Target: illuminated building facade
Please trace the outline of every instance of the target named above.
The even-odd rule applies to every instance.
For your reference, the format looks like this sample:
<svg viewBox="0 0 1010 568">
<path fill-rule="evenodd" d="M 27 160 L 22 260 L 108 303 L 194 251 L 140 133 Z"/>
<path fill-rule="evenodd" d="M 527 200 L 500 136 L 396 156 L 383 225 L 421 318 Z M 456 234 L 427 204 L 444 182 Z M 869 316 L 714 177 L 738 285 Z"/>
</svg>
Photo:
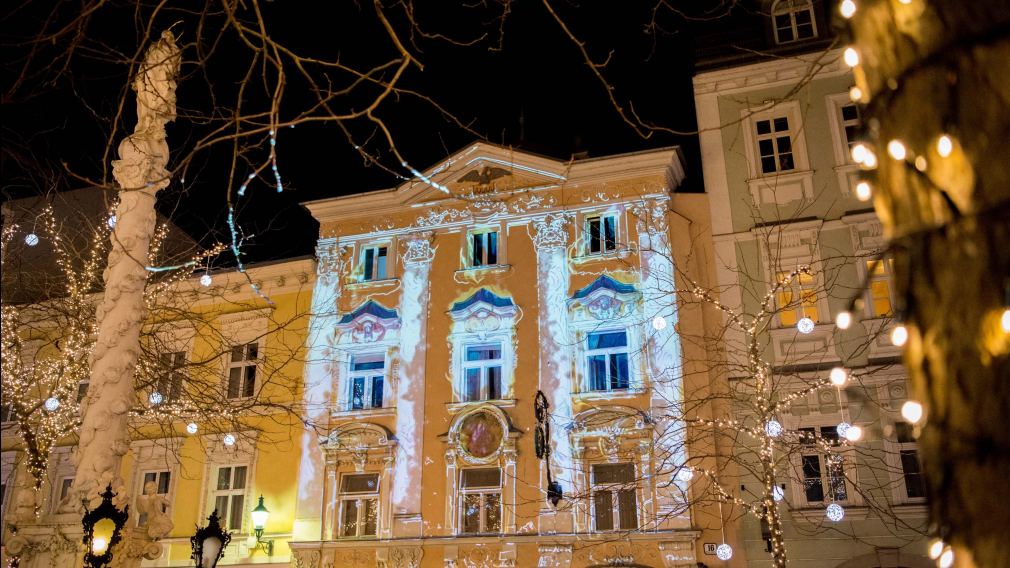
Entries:
<svg viewBox="0 0 1010 568">
<path fill-rule="evenodd" d="M 691 250 L 689 223 L 708 224 L 705 195 L 674 193 L 684 176 L 678 148 L 564 162 L 477 142 L 395 188 L 306 203 L 321 227 L 304 391 L 312 422 L 329 424 L 326 434 L 304 433 L 291 554 L 298 568 L 341 566 L 591 566 L 595 565 L 694 566 L 701 534 L 692 524 L 686 481 L 676 477 L 688 454 L 669 418 L 682 398 L 685 351 L 680 342 L 674 264 Z M 548 501 L 548 475 L 564 492 L 557 506 Z M 537 393 L 546 401 L 545 429 L 538 431 Z"/>
</svg>

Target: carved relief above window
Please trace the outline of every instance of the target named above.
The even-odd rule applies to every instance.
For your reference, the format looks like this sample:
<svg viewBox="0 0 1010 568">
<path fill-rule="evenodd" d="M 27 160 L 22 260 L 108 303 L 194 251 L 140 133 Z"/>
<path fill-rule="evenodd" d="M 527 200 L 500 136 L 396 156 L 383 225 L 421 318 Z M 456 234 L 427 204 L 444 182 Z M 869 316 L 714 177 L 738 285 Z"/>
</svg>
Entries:
<svg viewBox="0 0 1010 568">
<path fill-rule="evenodd" d="M 369 300 L 356 309 L 340 318 L 336 326 L 337 343 L 371 343 L 385 341 L 391 339 L 390 335 L 398 333 L 400 321 L 396 310 L 386 308 L 374 300 Z"/>
<path fill-rule="evenodd" d="M 577 291 L 569 301 L 570 322 L 574 335 L 573 340 L 578 346 L 577 368 L 579 380 L 579 393 L 593 393 L 638 392 L 642 386 L 639 354 L 642 343 L 641 330 L 634 316 L 640 312 L 641 294 L 634 285 L 622 283 L 606 275 L 602 275 L 591 284 Z"/>
</svg>

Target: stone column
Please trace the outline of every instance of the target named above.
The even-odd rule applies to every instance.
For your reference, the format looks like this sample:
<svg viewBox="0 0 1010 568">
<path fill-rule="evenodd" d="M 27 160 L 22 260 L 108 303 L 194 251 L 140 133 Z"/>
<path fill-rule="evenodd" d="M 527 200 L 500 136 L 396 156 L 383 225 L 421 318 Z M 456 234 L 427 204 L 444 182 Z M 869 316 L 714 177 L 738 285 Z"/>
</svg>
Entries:
<svg viewBox="0 0 1010 568">
<path fill-rule="evenodd" d="M 429 272 L 434 255 L 431 233 L 424 233 L 407 238 L 403 258 L 400 343 L 399 351 L 400 359 L 396 389 L 396 436 L 398 441 L 393 477 L 392 498 L 394 537 L 420 537 L 422 530 L 421 507 L 421 485 L 426 338 L 429 297 Z"/>
<path fill-rule="evenodd" d="M 570 495 L 574 487 L 574 468 L 568 428 L 573 419 L 572 393 L 573 389 L 573 372 L 567 310 L 569 284 L 567 216 L 552 214 L 533 220 L 535 233 L 533 239 L 537 255 L 537 278 L 539 309 L 538 321 L 540 344 L 539 375 L 539 389 L 543 391 L 550 405 L 551 445 L 550 468 L 555 480 L 561 483 L 566 496 Z M 545 467 L 542 463 L 539 485 L 544 496 L 539 522 L 541 532 L 570 532 L 574 529 L 571 511 L 558 512 L 546 501 L 547 479 Z"/>
<path fill-rule="evenodd" d="M 334 332 L 338 317 L 338 301 L 342 292 L 341 282 L 343 277 L 346 251 L 332 239 L 321 239 L 317 247 L 317 278 L 313 294 L 307 343 L 308 359 L 306 363 L 303 398 L 307 421 L 317 427 L 304 429 L 301 438 L 301 450 L 296 508 L 292 540 L 317 540 L 324 537 L 322 521 L 325 472 L 323 451 L 320 444 L 318 428 L 328 428 L 336 373 L 335 367 Z"/>
</svg>

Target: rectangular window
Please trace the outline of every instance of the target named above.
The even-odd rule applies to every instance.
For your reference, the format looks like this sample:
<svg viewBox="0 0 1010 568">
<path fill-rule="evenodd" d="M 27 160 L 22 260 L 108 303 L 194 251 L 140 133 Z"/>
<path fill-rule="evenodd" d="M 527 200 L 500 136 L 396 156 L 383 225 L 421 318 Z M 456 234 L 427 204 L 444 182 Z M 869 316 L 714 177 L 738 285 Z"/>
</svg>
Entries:
<svg viewBox="0 0 1010 568">
<path fill-rule="evenodd" d="M 758 145 L 760 169 L 762 174 L 772 174 L 795 169 L 791 133 L 788 116 L 782 116 L 758 120 L 755 123 Z"/>
<path fill-rule="evenodd" d="M 776 43 L 783 44 L 805 39 L 815 38 L 817 34 L 813 18 L 812 3 L 808 0 L 782 0 L 776 3 L 772 13 L 773 17 Z"/>
<path fill-rule="evenodd" d="M 901 472 L 905 495 L 908 499 L 920 499 L 926 496 L 921 466 L 918 456 L 918 449 L 911 424 L 904 422 L 896 422 L 895 427 L 895 432 L 900 462 Z"/>
<path fill-rule="evenodd" d="M 254 342 L 233 347 L 231 351 L 229 370 L 227 395 L 228 399 L 248 397 L 255 394 L 258 357 L 258 343 Z"/>
<path fill-rule="evenodd" d="M 90 382 L 89 380 L 83 380 L 78 382 L 77 397 L 77 403 L 81 402 L 86 396 L 89 388 Z"/>
<path fill-rule="evenodd" d="M 588 254 L 598 254 L 612 252 L 617 249 L 617 240 L 616 217 L 612 215 L 599 215 L 586 218 L 586 232 L 588 239 Z"/>
<path fill-rule="evenodd" d="M 146 488 L 148 483 L 155 483 L 157 495 L 167 496 L 169 493 L 171 478 L 171 471 L 152 471 L 144 473 L 143 478 L 138 497 L 146 494 Z M 137 518 L 137 526 L 147 526 L 146 512 L 140 512 Z M 137 508 L 138 512 L 141 509 Z"/>
<path fill-rule="evenodd" d="M 464 383 L 462 391 L 465 401 L 494 400 L 500 399 L 502 395 L 502 351 L 500 343 L 480 345 L 470 345 L 465 347 L 465 355 L 463 363 L 463 375 Z"/>
<path fill-rule="evenodd" d="M 638 528 L 636 485 L 634 466 L 630 464 L 597 464 L 592 466 L 593 504 L 593 517 L 596 531 L 631 530 Z"/>
<path fill-rule="evenodd" d="M 817 438 L 818 428 L 799 428 L 805 448 L 801 453 L 801 467 L 804 485 L 805 500 L 809 503 L 820 503 L 826 501 L 847 501 L 847 493 L 844 474 L 844 461 L 841 455 L 834 452 L 826 453 L 820 450 L 824 442 L 831 447 L 837 447 L 839 442 L 838 434 L 835 426 L 819 427 L 820 443 Z"/>
<path fill-rule="evenodd" d="M 372 408 L 381 408 L 383 404 L 384 376 L 385 356 L 381 353 L 376 354 L 358 355 L 352 357 L 349 376 L 350 392 L 350 410 Z"/>
<path fill-rule="evenodd" d="M 789 285 L 780 288 L 777 296 L 780 323 L 783 327 L 794 326 L 800 318 L 806 317 L 816 322 L 818 321 L 817 294 L 813 274 L 799 273 L 792 280 Z M 778 274 L 778 281 L 783 281 L 789 274 L 783 272 Z"/>
<path fill-rule="evenodd" d="M 339 515 L 340 537 L 368 537 L 377 535 L 379 492 L 379 474 L 354 474 L 342 476 L 341 485 Z"/>
<path fill-rule="evenodd" d="M 492 266 L 498 263 L 498 231 L 482 231 L 480 232 L 474 232 L 470 234 L 471 244 L 470 267 Z"/>
<path fill-rule="evenodd" d="M 607 331 L 587 334 L 587 371 L 590 390 L 598 391 L 628 389 L 630 382 L 627 337 L 626 331 Z"/>
<path fill-rule="evenodd" d="M 866 260 L 866 267 L 868 278 L 868 290 L 870 305 L 870 312 L 872 317 L 886 317 L 892 315 L 892 302 L 891 285 L 893 270 L 893 261 L 889 259 L 881 259 L 879 260 Z"/>
<path fill-rule="evenodd" d="M 501 472 L 500 468 L 483 468 L 479 469 L 465 469 L 461 471 L 461 482 L 460 533 L 465 534 L 500 533 L 502 529 Z"/>
<path fill-rule="evenodd" d="M 364 248 L 362 252 L 362 280 L 367 281 L 380 280 L 388 277 L 387 266 L 388 261 L 387 246 L 373 246 Z"/>
<path fill-rule="evenodd" d="M 183 373 L 181 369 L 186 365 L 185 354 L 182 352 L 162 353 L 159 358 L 159 376 L 156 387 L 156 391 L 162 395 L 162 401 L 167 402 L 177 400 L 181 394 L 183 381 Z"/>
<path fill-rule="evenodd" d="M 241 530 L 244 514 L 244 500 L 247 481 L 247 466 L 224 466 L 218 468 L 215 488 L 212 494 L 212 501 L 223 526 L 227 530 Z"/>
<path fill-rule="evenodd" d="M 860 116 L 858 108 L 855 103 L 846 103 L 839 106 L 840 122 L 843 137 L 842 141 L 847 154 L 847 160 L 851 161 L 850 149 L 857 143 L 861 124 Z"/>
<path fill-rule="evenodd" d="M 74 481 L 74 477 L 65 477 L 60 480 L 59 487 L 59 497 L 58 502 L 62 504 L 66 501 L 70 493 Z"/>
</svg>

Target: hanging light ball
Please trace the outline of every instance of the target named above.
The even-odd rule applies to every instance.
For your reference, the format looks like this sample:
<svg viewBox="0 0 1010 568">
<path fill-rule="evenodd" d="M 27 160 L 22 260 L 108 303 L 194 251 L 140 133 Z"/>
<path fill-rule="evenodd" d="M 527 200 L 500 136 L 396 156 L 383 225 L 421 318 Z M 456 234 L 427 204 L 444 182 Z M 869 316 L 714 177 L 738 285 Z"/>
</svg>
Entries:
<svg viewBox="0 0 1010 568">
<path fill-rule="evenodd" d="M 825 510 L 825 514 L 828 519 L 833 522 L 837 522 L 841 521 L 844 517 L 845 512 L 843 507 L 836 503 L 832 503 L 827 506 Z"/>
<path fill-rule="evenodd" d="M 856 185 L 855 190 L 856 196 L 858 200 L 864 202 L 870 200 L 872 196 L 872 189 L 869 183 L 865 181 L 861 181 Z"/>
<path fill-rule="evenodd" d="M 199 281 L 201 285 L 205 287 L 209 287 L 212 283 L 212 278 L 209 274 L 205 273 L 200 277 Z"/>
<path fill-rule="evenodd" d="M 844 330 L 850 328 L 852 321 L 852 314 L 847 311 L 842 311 L 837 314 L 836 319 L 836 324 L 839 328 Z"/>
<path fill-rule="evenodd" d="M 234 435 L 229 433 L 230 434 L 225 434 L 223 438 L 223 442 L 225 446 L 232 446 L 236 443 L 236 439 Z"/>
<path fill-rule="evenodd" d="M 191 423 L 187 424 L 186 429 L 187 433 L 191 434 L 192 435 L 197 433 L 199 429 L 197 423 L 193 422 L 189 422 Z"/>
<path fill-rule="evenodd" d="M 931 560 L 936 560 L 940 557 L 944 550 L 946 546 L 944 542 L 939 539 L 935 539 L 930 543 L 928 550 L 928 555 Z"/>
<path fill-rule="evenodd" d="M 653 318 L 652 323 L 653 328 L 657 331 L 662 331 L 667 327 L 667 323 L 666 319 L 661 314 Z"/>
<path fill-rule="evenodd" d="M 687 466 L 682 466 L 678 471 L 676 475 L 676 479 L 681 482 L 688 482 L 692 480 L 694 476 L 693 469 Z"/>
<path fill-rule="evenodd" d="M 901 416 L 914 425 L 919 422 L 923 415 L 923 407 L 918 401 L 908 400 L 901 406 Z"/>
<path fill-rule="evenodd" d="M 847 422 L 843 421 L 836 426 L 836 430 L 839 436 L 845 437 L 848 432 L 853 426 Z"/>
<path fill-rule="evenodd" d="M 907 328 L 901 324 L 897 324 L 891 332 L 890 337 L 892 344 L 898 347 L 902 346 L 907 342 L 908 336 Z"/>
<path fill-rule="evenodd" d="M 716 549 L 716 554 L 717 558 L 721 560 L 726 561 L 731 559 L 733 555 L 733 550 L 731 546 L 725 543 L 721 543 Z"/>
<path fill-rule="evenodd" d="M 117 223 L 117 216 L 114 214 L 108 218 L 107 223 L 109 229 L 115 229 L 115 227 Z"/>
<path fill-rule="evenodd" d="M 27 246 L 33 247 L 39 245 L 39 238 L 37 234 L 33 233 L 30 233 L 25 236 L 24 241 Z"/>
<path fill-rule="evenodd" d="M 856 442 L 862 438 L 863 431 L 861 427 L 857 425 L 851 425 L 845 432 L 843 435 L 848 441 L 852 442 Z"/>
<path fill-rule="evenodd" d="M 51 412 L 55 412 L 60 408 L 61 404 L 57 398 L 53 397 L 48 397 L 44 403 L 44 407 L 47 411 Z"/>
<path fill-rule="evenodd" d="M 149 395 L 149 401 L 151 405 L 160 405 L 164 399 L 163 395 L 159 392 L 155 391 Z"/>
<path fill-rule="evenodd" d="M 802 317 L 797 323 L 797 329 L 800 333 L 804 334 L 808 334 L 812 332 L 815 328 L 815 324 L 812 319 L 807 317 Z"/>
<path fill-rule="evenodd" d="M 856 3 L 852 0 L 843 0 L 839 7 L 840 14 L 846 19 L 848 19 L 852 17 L 856 11 Z"/>
<path fill-rule="evenodd" d="M 773 419 L 766 423 L 765 428 L 765 432 L 769 437 L 776 438 L 782 434 L 783 428 L 782 426 L 777 420 Z"/>
<path fill-rule="evenodd" d="M 784 497 L 784 491 L 781 486 L 776 485 L 773 488 L 772 494 L 774 501 L 782 501 Z"/>
<path fill-rule="evenodd" d="M 845 384 L 848 378 L 848 374 L 846 370 L 842 367 L 834 367 L 831 371 L 829 375 L 830 382 L 836 386 L 841 386 Z"/>
</svg>

